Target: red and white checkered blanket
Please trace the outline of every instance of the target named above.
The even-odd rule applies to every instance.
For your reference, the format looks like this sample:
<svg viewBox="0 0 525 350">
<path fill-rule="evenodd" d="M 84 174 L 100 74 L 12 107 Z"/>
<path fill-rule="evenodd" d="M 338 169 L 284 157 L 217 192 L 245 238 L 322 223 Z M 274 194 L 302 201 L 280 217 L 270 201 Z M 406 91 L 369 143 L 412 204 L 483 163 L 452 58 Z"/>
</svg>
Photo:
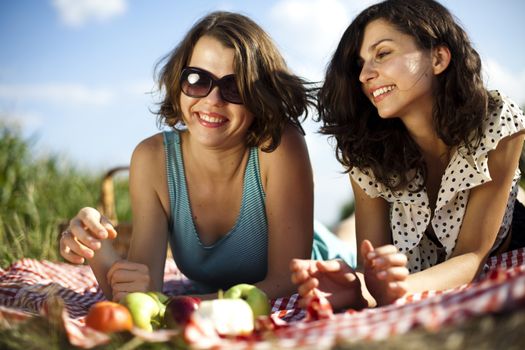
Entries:
<svg viewBox="0 0 525 350">
<path fill-rule="evenodd" d="M 379 340 L 394 335 L 402 334 L 419 327 L 438 330 L 444 326 L 454 325 L 479 315 L 525 308 L 525 247 L 490 259 L 488 263 L 489 269 L 475 282 L 450 290 L 438 292 L 431 291 L 402 298 L 392 305 L 359 311 L 350 310 L 337 314 L 333 318 L 306 322 L 305 312 L 297 307 L 297 295 L 272 301 L 272 317 L 282 324 L 269 335 L 250 339 L 221 339 L 214 349 L 249 348 L 274 348 L 327 347 L 334 344 L 339 340 Z M 14 322 L 50 312 L 46 303 L 50 296 L 57 296 L 63 300 L 65 308 L 62 316 L 69 339 L 73 345 L 84 348 L 90 348 L 105 342 L 107 338 L 85 326 L 84 319 L 90 306 L 104 298 L 89 267 L 29 259 L 23 259 L 0 271 L 0 320 Z M 165 278 L 165 293 L 169 295 L 179 294 L 188 288 L 189 282 L 179 271 L 172 260 L 167 260 Z M 163 336 L 151 334 L 150 339 L 159 340 Z"/>
</svg>

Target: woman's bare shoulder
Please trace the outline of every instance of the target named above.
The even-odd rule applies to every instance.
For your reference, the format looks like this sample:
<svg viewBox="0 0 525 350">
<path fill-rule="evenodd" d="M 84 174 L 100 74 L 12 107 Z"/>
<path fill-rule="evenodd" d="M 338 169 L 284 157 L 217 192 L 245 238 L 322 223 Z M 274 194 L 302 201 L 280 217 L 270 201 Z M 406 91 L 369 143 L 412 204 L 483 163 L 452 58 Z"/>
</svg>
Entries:
<svg viewBox="0 0 525 350">
<path fill-rule="evenodd" d="M 306 141 L 304 136 L 296 127 L 289 125 L 284 131 L 279 145 L 273 152 L 265 152 L 259 149 L 259 155 L 262 180 L 265 185 L 270 178 L 279 179 L 283 177 L 291 177 L 296 174 L 300 173 L 307 178 L 311 177 L 306 175 L 312 172 Z"/>
<path fill-rule="evenodd" d="M 260 159 L 272 161 L 274 159 L 279 159 L 298 156 L 296 155 L 300 154 L 307 155 L 307 148 L 305 139 L 304 135 L 300 132 L 298 128 L 292 125 L 288 125 L 284 130 L 279 144 L 275 150 L 271 152 L 260 151 Z"/>
<path fill-rule="evenodd" d="M 159 152 L 163 149 L 164 140 L 163 142 L 163 133 L 158 133 L 143 140 L 137 144 L 133 153 L 133 158 L 137 158 L 142 159 L 140 158 L 158 157 L 159 154 L 163 156 L 163 152 Z"/>
</svg>

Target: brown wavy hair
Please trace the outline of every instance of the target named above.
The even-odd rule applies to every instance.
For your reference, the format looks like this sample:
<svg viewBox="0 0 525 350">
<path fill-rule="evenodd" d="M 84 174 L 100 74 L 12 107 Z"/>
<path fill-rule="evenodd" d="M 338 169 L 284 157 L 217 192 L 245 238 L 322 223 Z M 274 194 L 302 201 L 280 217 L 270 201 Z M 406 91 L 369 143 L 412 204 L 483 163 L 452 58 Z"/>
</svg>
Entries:
<svg viewBox="0 0 525 350">
<path fill-rule="evenodd" d="M 386 20 L 403 33 L 412 36 L 420 49 L 428 50 L 441 45 L 448 47 L 451 53 L 451 62 L 445 71 L 437 76 L 437 83 L 434 90 L 433 123 L 438 136 L 450 147 L 464 144 L 470 153 L 479 143 L 483 132 L 482 121 L 493 103 L 483 83 L 481 75 L 481 60 L 465 32 L 446 8 L 433 0 L 387 0 L 369 7 L 359 14 L 346 30 L 328 66 L 324 83 L 318 94 L 318 104 L 319 118 L 322 122 L 321 133 L 333 136 L 336 141 L 336 156 L 349 172 L 354 167 L 364 171 L 372 171 L 376 180 L 393 190 L 405 188 L 418 172 L 426 179 L 426 165 L 418 147 L 411 137 L 400 119 L 382 119 L 373 105 L 363 93 L 359 78 L 360 70 L 359 53 L 366 25 L 377 19 Z"/>
<path fill-rule="evenodd" d="M 314 88 L 308 88 L 309 84 L 289 71 L 284 60 L 272 40 L 259 25 L 244 15 L 219 11 L 210 13 L 195 24 L 177 46 L 157 63 L 155 70 L 159 90 L 164 93 L 163 99 L 159 104 L 159 108 L 156 112 L 159 123 L 173 127 L 183 119 L 180 101 L 181 88 L 179 82 L 182 69 L 188 64 L 197 41 L 204 36 L 213 37 L 225 46 L 234 50 L 234 67 L 237 84 L 245 107 L 254 114 L 254 121 L 249 129 L 246 142 L 248 147 L 257 146 L 268 152 L 273 151 L 279 144 L 285 126 L 290 123 L 296 126 L 304 133 L 300 124 L 308 115 L 308 107 L 315 105 Z"/>
</svg>

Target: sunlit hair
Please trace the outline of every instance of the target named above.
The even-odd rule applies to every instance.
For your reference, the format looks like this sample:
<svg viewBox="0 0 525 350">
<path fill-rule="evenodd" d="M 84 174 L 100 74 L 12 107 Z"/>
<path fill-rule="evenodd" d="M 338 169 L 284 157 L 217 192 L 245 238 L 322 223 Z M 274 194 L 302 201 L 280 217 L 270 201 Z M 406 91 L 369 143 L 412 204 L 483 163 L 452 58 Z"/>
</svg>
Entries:
<svg viewBox="0 0 525 350">
<path fill-rule="evenodd" d="M 247 17 L 239 14 L 227 12 L 213 12 L 198 21 L 190 30 L 176 48 L 158 62 L 155 70 L 157 77 L 159 88 L 164 94 L 157 113 L 159 122 L 174 127 L 178 122 L 182 122 L 182 112 L 180 102 L 181 89 L 179 82 L 182 69 L 188 65 L 195 45 L 201 37 L 208 36 L 218 40 L 223 46 L 234 49 L 234 67 L 237 84 L 245 106 L 254 116 L 254 121 L 249 130 L 246 142 L 248 147 L 259 146 L 266 151 L 272 151 L 279 145 L 282 134 L 286 125 L 292 123 L 302 129 L 300 125 L 301 117 L 306 118 L 309 106 L 314 104 L 313 89 L 307 88 L 307 83 L 289 71 L 284 60 L 271 39 L 260 26 Z"/>
<path fill-rule="evenodd" d="M 427 0 L 388 0 L 369 7 L 359 14 L 346 30 L 327 68 L 325 82 L 319 93 L 318 100 L 319 118 L 322 122 L 321 132 L 333 136 L 336 141 L 336 156 L 349 172 L 353 166 L 363 171 L 371 170 L 375 179 L 391 189 L 404 189 L 418 172 L 426 179 L 426 166 L 421 153 L 400 119 L 381 119 L 377 110 L 364 94 L 359 79 L 361 69 L 359 53 L 366 25 L 377 19 L 386 20 L 400 31 L 413 37 L 420 49 L 428 50 L 441 45 L 448 47 L 451 53 L 451 62 L 445 71 L 437 76 L 434 93 L 433 122 L 438 135 L 449 147 L 464 144 L 470 153 L 479 142 L 482 135 L 482 121 L 492 103 L 482 81 L 480 57 L 471 44 L 467 35 L 447 9 L 435 1 Z"/>
</svg>

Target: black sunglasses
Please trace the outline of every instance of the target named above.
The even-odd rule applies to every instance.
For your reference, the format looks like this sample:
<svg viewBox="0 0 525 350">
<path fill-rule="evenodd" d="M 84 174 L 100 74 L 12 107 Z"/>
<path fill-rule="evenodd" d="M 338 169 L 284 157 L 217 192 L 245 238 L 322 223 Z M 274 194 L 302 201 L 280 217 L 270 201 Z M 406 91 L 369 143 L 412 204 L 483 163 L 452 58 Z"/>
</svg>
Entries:
<svg viewBox="0 0 525 350">
<path fill-rule="evenodd" d="M 237 87 L 234 74 L 226 75 L 219 79 L 218 79 L 210 73 L 201 69 L 193 67 L 187 67 L 182 70 L 182 72 L 180 81 L 182 92 L 189 97 L 200 98 L 205 97 L 210 93 L 214 86 L 218 86 L 221 98 L 225 101 L 235 104 L 243 104 L 242 99 Z"/>
</svg>

